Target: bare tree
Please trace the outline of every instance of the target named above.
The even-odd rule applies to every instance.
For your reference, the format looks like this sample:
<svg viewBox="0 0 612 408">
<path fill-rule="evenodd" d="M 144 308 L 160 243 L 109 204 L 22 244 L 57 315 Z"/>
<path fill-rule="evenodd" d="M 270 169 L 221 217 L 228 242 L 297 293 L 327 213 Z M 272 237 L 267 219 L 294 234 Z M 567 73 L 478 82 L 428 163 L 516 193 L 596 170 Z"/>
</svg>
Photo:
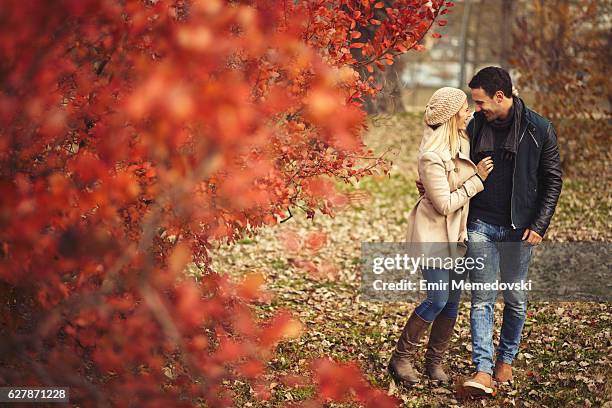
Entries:
<svg viewBox="0 0 612 408">
<path fill-rule="evenodd" d="M 467 52 L 467 44 L 468 40 L 469 28 L 471 9 L 471 4 L 470 0 L 465 0 L 463 12 L 462 21 L 460 40 L 460 48 L 461 46 L 460 55 L 460 70 L 458 80 L 458 88 L 463 88 L 465 83 L 466 60 Z"/>
<path fill-rule="evenodd" d="M 473 23 L 470 28 L 473 28 L 473 33 L 471 33 L 470 38 L 473 38 L 472 61 L 471 59 L 473 69 L 479 65 L 481 56 L 480 47 L 480 42 L 483 10 L 485 5 L 485 0 L 480 0 L 476 6 L 477 11 L 475 17 L 472 21 Z"/>
<path fill-rule="evenodd" d="M 554 122 L 560 144 L 561 156 L 565 171 L 571 174 L 593 175 L 596 170 L 603 176 L 609 175 L 611 155 L 609 147 L 612 130 L 612 113 L 609 102 L 612 94 L 611 71 L 612 52 L 610 46 L 612 39 L 609 16 L 612 12 L 612 0 L 541 0 L 529 4 L 518 16 L 512 57 L 512 64 L 518 72 L 518 86 L 533 94 L 532 106 L 539 112 Z M 588 162 L 588 166 L 580 165 Z"/>
<path fill-rule="evenodd" d="M 512 26 L 514 17 L 513 16 L 513 0 L 502 0 L 501 5 L 501 13 L 500 36 L 501 41 L 499 58 L 502 68 L 509 69 L 509 60 L 512 47 Z"/>
</svg>

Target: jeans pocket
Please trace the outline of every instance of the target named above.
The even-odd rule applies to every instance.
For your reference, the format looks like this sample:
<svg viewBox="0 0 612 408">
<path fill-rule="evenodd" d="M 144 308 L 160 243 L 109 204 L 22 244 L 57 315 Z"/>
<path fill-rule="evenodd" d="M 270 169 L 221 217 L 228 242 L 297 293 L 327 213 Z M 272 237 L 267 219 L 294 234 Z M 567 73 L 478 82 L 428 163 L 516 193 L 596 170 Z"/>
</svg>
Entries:
<svg viewBox="0 0 612 408">
<path fill-rule="evenodd" d="M 483 231 L 483 229 L 486 225 L 483 221 L 477 218 L 473 218 L 468 221 L 467 226 L 468 231 L 479 232 L 479 231 Z"/>
<path fill-rule="evenodd" d="M 522 244 L 525 248 L 530 250 L 537 246 L 530 243 L 526 240 L 521 240 Z"/>
</svg>

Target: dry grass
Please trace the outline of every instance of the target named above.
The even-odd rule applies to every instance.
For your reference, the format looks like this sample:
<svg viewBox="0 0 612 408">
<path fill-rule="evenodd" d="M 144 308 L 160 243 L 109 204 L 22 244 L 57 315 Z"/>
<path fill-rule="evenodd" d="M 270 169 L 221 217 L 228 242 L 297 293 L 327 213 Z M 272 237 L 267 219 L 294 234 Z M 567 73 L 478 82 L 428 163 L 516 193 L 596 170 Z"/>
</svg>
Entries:
<svg viewBox="0 0 612 408">
<path fill-rule="evenodd" d="M 233 247 L 221 247 L 213 255 L 215 269 L 238 278 L 247 271 L 260 270 L 266 275 L 268 288 L 274 296 L 270 302 L 256 307 L 257 313 L 264 318 L 280 308 L 290 309 L 307 327 L 300 339 L 282 343 L 269 366 L 270 379 L 289 373 L 307 373 L 309 360 L 326 355 L 339 360 L 357 360 L 370 382 L 386 389 L 390 384 L 385 365 L 406 318 L 416 305 L 407 303 L 372 303 L 361 301 L 360 292 L 360 242 L 402 241 L 406 215 L 415 201 L 415 156 L 422 130 L 419 119 L 416 115 L 404 114 L 372 118 L 373 125 L 367 136 L 368 143 L 379 152 L 390 149 L 389 158 L 395 162 L 390 177 L 372 177 L 353 186 L 339 186 L 346 191 L 357 192 L 349 207 L 331 218 L 318 214 L 314 220 L 307 220 L 304 214 L 296 214 L 290 221 L 262 231 L 255 239 L 244 240 Z M 400 389 L 395 392 L 406 407 L 505 406 L 548 407 L 575 406 L 602 406 L 612 398 L 611 335 L 611 303 L 531 303 L 521 348 L 515 364 L 515 388 L 502 390 L 495 399 L 475 401 L 458 401 L 453 387 L 437 387 L 424 383 L 411 389 Z M 601 180 L 566 180 L 560 204 L 547 238 L 560 241 L 575 240 L 594 240 L 611 241 L 609 188 L 603 186 Z M 472 374 L 469 335 L 469 303 L 463 302 L 449 357 L 450 371 L 456 379 Z M 246 384 L 231 384 L 236 393 L 238 406 L 280 406 L 307 398 L 314 392 L 314 387 L 287 388 L 281 385 L 274 387 L 272 399 L 266 403 L 257 402 Z M 313 231 L 325 231 L 328 235 L 327 245 L 315 254 L 289 254 L 283 243 L 283 236 L 289 230 L 304 236 Z M 303 270 L 305 260 L 315 263 L 316 272 Z M 496 328 L 500 327 L 501 305 L 497 305 Z"/>
</svg>

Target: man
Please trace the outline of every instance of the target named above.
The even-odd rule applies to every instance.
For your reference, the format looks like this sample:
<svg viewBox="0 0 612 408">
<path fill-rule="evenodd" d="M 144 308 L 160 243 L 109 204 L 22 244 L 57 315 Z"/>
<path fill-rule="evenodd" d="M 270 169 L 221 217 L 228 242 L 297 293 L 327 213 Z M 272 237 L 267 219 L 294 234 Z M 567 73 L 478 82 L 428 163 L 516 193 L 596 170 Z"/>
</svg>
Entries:
<svg viewBox="0 0 612 408">
<path fill-rule="evenodd" d="M 500 282 L 520 282 L 526 280 L 532 248 L 541 242 L 555 210 L 562 187 L 560 159 L 555 131 L 550 121 L 528 108 L 520 98 L 512 95 L 512 83 L 508 72 L 498 67 L 487 67 L 478 72 L 469 83 L 475 107 L 474 116 L 467 128 L 470 141 L 470 154 L 472 162 L 477 163 L 484 157 L 491 156 L 495 167 L 484 182 L 484 190 L 471 199 L 468 221 L 468 246 L 467 257 L 484 259 L 484 268 L 469 270 L 470 283 L 495 283 L 499 270 Z M 503 320 L 495 364 L 493 358 L 494 305 L 497 295 L 497 291 L 472 289 L 471 314 L 472 356 L 477 373 L 463 384 L 465 391 L 471 394 L 493 394 L 496 382 L 512 381 L 512 362 L 518 351 L 522 331 L 526 316 L 527 293 L 522 290 L 503 290 L 504 304 Z"/>
</svg>

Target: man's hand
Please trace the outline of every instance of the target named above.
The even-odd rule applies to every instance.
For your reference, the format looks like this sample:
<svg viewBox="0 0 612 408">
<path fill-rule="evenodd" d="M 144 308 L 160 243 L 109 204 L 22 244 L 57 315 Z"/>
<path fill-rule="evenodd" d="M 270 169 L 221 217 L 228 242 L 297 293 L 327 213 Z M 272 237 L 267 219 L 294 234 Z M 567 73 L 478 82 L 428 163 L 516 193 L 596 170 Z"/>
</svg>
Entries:
<svg viewBox="0 0 612 408">
<path fill-rule="evenodd" d="M 541 236 L 537 233 L 534 231 L 527 228 L 526 228 L 523 235 L 522 240 L 527 240 L 528 243 L 532 245 L 538 245 L 542 240 L 542 236 Z"/>
<path fill-rule="evenodd" d="M 415 183 L 420 196 L 424 195 L 425 193 L 425 189 L 421 181 L 417 179 Z"/>
</svg>

